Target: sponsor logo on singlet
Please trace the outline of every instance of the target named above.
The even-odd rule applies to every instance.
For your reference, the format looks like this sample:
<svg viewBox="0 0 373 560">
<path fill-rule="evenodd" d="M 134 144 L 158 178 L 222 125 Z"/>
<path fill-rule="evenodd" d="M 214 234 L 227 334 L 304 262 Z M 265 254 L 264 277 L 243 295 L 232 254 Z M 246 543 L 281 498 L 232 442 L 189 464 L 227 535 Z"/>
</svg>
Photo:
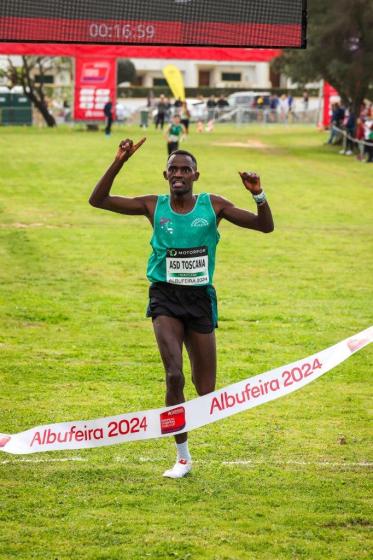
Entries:
<svg viewBox="0 0 373 560">
<path fill-rule="evenodd" d="M 208 221 L 204 218 L 197 218 L 192 222 L 191 227 L 205 227 L 209 225 Z"/>
</svg>

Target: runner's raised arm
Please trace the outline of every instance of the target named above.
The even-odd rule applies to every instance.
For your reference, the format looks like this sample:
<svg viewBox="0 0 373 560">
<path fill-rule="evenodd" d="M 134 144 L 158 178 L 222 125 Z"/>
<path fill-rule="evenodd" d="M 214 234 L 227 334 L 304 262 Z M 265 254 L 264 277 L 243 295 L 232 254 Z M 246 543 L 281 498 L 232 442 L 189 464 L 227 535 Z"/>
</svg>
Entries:
<svg viewBox="0 0 373 560">
<path fill-rule="evenodd" d="M 271 211 L 264 192 L 261 186 L 260 178 L 255 172 L 238 172 L 245 187 L 252 195 L 257 205 L 258 215 L 244 209 L 237 208 L 234 204 L 223 197 L 215 195 L 211 195 L 211 200 L 217 216 L 218 224 L 223 218 L 238 226 L 263 232 L 268 234 L 274 230 L 274 225 Z"/>
<path fill-rule="evenodd" d="M 135 145 L 132 140 L 128 139 L 121 141 L 115 158 L 113 162 L 97 184 L 89 199 L 89 203 L 95 207 L 111 211 L 129 215 L 145 215 L 152 221 L 152 213 L 157 199 L 156 195 L 150 195 L 135 197 L 130 197 L 114 196 L 110 195 L 110 191 L 116 176 L 122 168 L 124 164 L 142 145 L 147 138 L 143 138 Z"/>
</svg>

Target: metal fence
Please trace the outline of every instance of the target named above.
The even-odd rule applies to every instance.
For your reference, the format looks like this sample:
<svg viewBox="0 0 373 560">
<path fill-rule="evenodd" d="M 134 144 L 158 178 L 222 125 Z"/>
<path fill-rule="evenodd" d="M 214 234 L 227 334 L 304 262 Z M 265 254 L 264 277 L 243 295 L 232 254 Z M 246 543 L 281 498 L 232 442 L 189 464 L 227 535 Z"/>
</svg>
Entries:
<svg viewBox="0 0 373 560">
<path fill-rule="evenodd" d="M 229 108 L 224 110 L 218 111 L 215 114 L 214 121 L 221 123 L 232 123 L 238 126 L 252 123 L 259 124 L 317 124 L 319 119 L 319 109 L 305 110 L 295 110 L 282 113 L 276 110 L 264 108 L 262 109 L 238 107 L 233 109 Z"/>
</svg>

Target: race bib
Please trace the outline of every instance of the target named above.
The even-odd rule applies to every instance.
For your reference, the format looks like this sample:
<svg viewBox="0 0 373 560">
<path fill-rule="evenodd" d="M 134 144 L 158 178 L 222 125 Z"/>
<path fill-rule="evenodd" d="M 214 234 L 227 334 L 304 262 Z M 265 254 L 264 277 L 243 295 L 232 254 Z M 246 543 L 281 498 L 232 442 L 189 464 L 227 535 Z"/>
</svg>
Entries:
<svg viewBox="0 0 373 560">
<path fill-rule="evenodd" d="M 167 282 L 180 285 L 203 285 L 209 283 L 208 262 L 208 250 L 206 245 L 201 247 L 177 249 L 177 248 L 167 249 L 166 262 Z"/>
</svg>

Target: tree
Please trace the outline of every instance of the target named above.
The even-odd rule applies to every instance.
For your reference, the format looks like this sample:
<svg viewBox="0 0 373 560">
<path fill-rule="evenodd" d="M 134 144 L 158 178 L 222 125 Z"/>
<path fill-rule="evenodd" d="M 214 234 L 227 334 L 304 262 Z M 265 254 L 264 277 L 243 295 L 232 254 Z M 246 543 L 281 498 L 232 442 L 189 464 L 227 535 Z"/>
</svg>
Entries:
<svg viewBox="0 0 373 560">
<path fill-rule="evenodd" d="M 330 83 L 338 92 L 341 97 L 343 103 L 351 107 L 357 115 L 362 103 L 373 83 L 373 0 L 309 0 L 308 35 L 308 45 L 306 50 L 285 50 L 282 55 L 273 61 L 273 69 L 278 72 L 282 72 L 302 85 L 312 81 L 323 79 Z"/>
<path fill-rule="evenodd" d="M 22 86 L 24 94 L 29 98 L 31 102 L 41 114 L 49 127 L 56 127 L 56 121 L 52 114 L 48 111 L 48 107 L 44 87 L 44 82 L 43 78 L 45 74 L 45 69 L 51 65 L 51 57 L 22 56 L 22 66 L 19 67 L 14 65 L 11 58 L 8 59 L 8 69 L 4 71 L 12 87 L 18 85 Z M 35 77 L 39 76 L 38 81 Z"/>
<path fill-rule="evenodd" d="M 136 77 L 136 70 L 135 66 L 131 60 L 127 59 L 118 59 L 117 76 L 117 83 L 119 84 L 123 82 L 130 82 L 130 83 L 134 81 Z"/>
</svg>

